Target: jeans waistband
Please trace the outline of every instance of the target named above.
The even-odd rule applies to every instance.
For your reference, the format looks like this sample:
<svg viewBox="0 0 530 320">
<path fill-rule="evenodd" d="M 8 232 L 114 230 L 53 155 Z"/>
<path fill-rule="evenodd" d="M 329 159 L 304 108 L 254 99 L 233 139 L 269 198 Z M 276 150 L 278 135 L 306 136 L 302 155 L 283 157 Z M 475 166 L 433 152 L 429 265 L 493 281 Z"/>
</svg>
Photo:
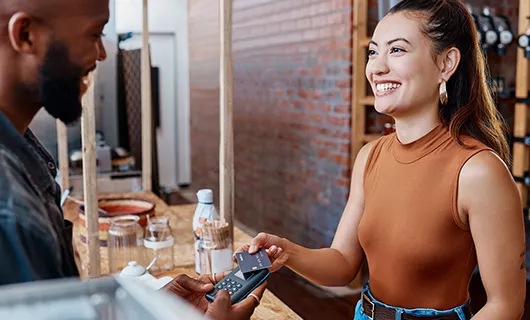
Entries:
<svg viewBox="0 0 530 320">
<path fill-rule="evenodd" d="M 434 309 L 428 308 L 415 308 L 411 309 L 398 307 L 389 305 L 382 302 L 376 299 L 372 294 L 369 287 L 369 282 L 363 289 L 361 293 L 365 295 L 370 299 L 373 304 L 378 305 L 382 307 L 395 310 L 396 314 L 404 314 L 416 316 L 427 316 L 434 317 L 448 315 L 454 313 L 458 315 L 461 320 L 468 320 L 465 310 L 469 309 L 470 303 L 470 299 L 466 303 L 451 309 L 443 310 Z M 362 301 L 362 294 L 361 298 Z"/>
</svg>

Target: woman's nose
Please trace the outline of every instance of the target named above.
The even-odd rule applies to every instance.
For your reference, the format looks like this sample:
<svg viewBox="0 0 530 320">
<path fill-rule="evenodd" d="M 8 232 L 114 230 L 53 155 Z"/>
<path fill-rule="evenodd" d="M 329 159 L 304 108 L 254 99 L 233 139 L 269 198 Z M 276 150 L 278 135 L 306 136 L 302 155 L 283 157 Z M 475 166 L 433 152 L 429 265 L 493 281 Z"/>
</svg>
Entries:
<svg viewBox="0 0 530 320">
<path fill-rule="evenodd" d="M 372 73 L 377 75 L 384 74 L 388 73 L 389 71 L 389 66 L 388 66 L 386 57 L 382 56 L 378 56 L 380 57 L 377 57 L 371 61 L 371 65 Z"/>
</svg>

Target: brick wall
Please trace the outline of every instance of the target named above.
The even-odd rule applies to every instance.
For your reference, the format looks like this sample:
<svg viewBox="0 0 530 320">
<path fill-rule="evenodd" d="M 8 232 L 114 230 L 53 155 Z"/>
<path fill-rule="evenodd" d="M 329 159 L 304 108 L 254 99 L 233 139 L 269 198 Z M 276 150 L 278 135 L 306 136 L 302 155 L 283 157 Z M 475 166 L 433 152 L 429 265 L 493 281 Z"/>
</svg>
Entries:
<svg viewBox="0 0 530 320">
<path fill-rule="evenodd" d="M 236 219 L 252 228 L 276 233 L 308 246 L 329 245 L 335 231 L 347 197 L 350 171 L 350 146 L 351 26 L 351 0 L 235 0 L 233 4 L 234 128 L 236 203 Z M 219 91 L 218 80 L 219 64 L 218 60 L 217 1 L 209 0 L 189 1 L 190 19 L 192 179 L 194 187 L 210 187 L 216 189 L 218 185 Z"/>
<path fill-rule="evenodd" d="M 344 206 L 348 192 L 350 171 L 351 105 L 351 0 L 233 0 L 234 128 L 236 203 L 236 219 L 253 229 L 279 234 L 307 246 L 316 247 L 330 244 Z M 219 68 L 218 1 L 210 0 L 189 0 L 190 44 L 192 175 L 194 188 L 212 187 L 217 195 L 219 148 Z M 508 84 L 514 77 L 515 48 L 511 48 L 508 58 L 490 57 L 498 71 L 506 73 Z M 371 111 L 367 125 L 370 132 L 379 132 L 384 119 Z M 369 0 L 369 31 L 373 31 L 377 22 L 377 0 Z M 500 6 L 516 22 L 517 0 L 503 0 Z M 471 0 L 472 4 L 479 6 L 490 2 L 481 0 Z"/>
</svg>

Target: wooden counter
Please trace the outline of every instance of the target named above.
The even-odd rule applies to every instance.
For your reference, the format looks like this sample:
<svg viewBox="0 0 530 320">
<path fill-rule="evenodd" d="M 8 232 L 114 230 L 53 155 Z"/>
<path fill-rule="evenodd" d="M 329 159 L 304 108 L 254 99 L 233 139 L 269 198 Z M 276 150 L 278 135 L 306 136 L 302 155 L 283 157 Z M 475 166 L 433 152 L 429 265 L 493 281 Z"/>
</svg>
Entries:
<svg viewBox="0 0 530 320">
<path fill-rule="evenodd" d="M 173 206 L 170 207 L 155 195 L 151 193 L 130 193 L 121 195 L 112 194 L 100 195 L 100 197 L 134 197 L 151 200 L 157 204 L 155 210 L 157 216 L 166 216 L 169 218 L 173 236 L 175 240 L 174 250 L 175 262 L 175 269 L 170 274 L 172 275 L 184 273 L 192 277 L 196 276 L 194 269 L 194 258 L 192 224 L 192 220 L 196 204 Z M 262 299 L 260 306 L 256 309 L 252 319 L 258 320 L 281 319 L 301 319 L 299 316 L 267 289 Z M 78 223 L 78 205 L 68 200 L 64 206 L 64 213 L 66 218 L 74 223 L 74 247 L 78 261 L 81 277 L 86 278 L 87 275 L 86 268 L 88 261 L 87 246 L 80 239 L 80 228 Z M 234 247 L 236 248 L 250 241 L 251 237 L 236 227 L 234 229 Z M 108 253 L 106 248 L 101 248 L 101 270 L 103 274 L 108 274 L 109 270 L 108 263 Z"/>
</svg>

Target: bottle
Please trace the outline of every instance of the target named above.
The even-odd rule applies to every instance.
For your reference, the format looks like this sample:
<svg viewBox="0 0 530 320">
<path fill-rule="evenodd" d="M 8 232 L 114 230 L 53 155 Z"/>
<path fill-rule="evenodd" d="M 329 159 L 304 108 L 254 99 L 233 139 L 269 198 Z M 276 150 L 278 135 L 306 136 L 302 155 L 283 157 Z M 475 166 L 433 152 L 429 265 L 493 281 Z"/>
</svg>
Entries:
<svg viewBox="0 0 530 320">
<path fill-rule="evenodd" d="M 213 203 L 213 193 L 211 189 L 202 189 L 197 192 L 198 204 L 195 211 L 192 224 L 194 236 L 195 244 L 194 242 L 195 256 L 195 270 L 197 274 L 201 274 L 201 260 L 200 243 L 202 232 L 202 228 L 203 224 L 207 221 L 211 221 L 218 220 L 219 216 L 217 211 Z"/>
</svg>

